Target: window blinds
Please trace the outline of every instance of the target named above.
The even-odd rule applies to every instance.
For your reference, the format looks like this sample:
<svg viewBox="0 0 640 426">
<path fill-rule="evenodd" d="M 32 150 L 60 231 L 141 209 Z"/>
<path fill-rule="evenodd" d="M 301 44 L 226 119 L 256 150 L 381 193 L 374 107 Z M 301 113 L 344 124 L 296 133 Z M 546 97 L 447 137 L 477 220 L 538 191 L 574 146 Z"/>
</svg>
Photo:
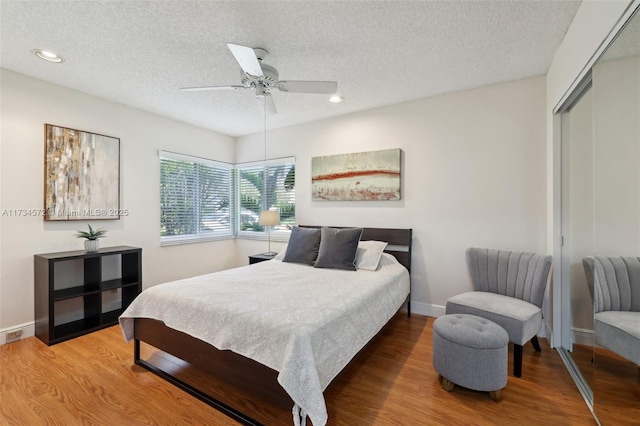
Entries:
<svg viewBox="0 0 640 426">
<path fill-rule="evenodd" d="M 232 165 L 168 152 L 160 152 L 160 187 L 161 241 L 166 242 L 187 239 L 212 239 L 233 237 L 233 172 Z"/>
</svg>

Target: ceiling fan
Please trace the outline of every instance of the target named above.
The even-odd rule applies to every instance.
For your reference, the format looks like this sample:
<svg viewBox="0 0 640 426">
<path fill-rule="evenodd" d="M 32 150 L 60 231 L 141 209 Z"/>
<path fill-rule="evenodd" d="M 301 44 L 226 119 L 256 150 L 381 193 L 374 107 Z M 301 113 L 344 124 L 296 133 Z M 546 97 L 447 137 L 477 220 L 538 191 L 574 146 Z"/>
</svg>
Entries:
<svg viewBox="0 0 640 426">
<path fill-rule="evenodd" d="M 242 69 L 240 85 L 192 87 L 180 88 L 184 91 L 208 91 L 249 89 L 254 91 L 260 108 L 265 108 L 269 112 L 275 114 L 277 111 L 270 91 L 275 88 L 282 92 L 299 93 L 326 94 L 335 94 L 337 90 L 337 82 L 331 81 L 279 80 L 279 74 L 276 68 L 262 62 L 268 52 L 261 48 L 252 48 L 235 44 L 227 43 L 229 49 Z"/>
</svg>

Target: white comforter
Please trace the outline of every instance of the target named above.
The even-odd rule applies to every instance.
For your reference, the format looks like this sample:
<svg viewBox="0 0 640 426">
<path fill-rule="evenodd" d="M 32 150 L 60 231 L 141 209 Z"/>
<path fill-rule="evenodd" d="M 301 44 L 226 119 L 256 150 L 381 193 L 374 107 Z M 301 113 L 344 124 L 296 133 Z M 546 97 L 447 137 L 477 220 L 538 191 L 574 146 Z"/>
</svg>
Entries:
<svg viewBox="0 0 640 426">
<path fill-rule="evenodd" d="M 325 425 L 328 417 L 322 392 L 359 350 L 373 337 L 401 306 L 409 292 L 409 273 L 390 255 L 384 253 L 377 271 L 346 271 L 316 268 L 274 260 L 155 286 L 143 291 L 126 310 L 119 319 L 126 341 L 134 338 L 133 319 L 139 317 L 161 320 L 169 327 L 186 333 L 209 343 L 219 349 L 228 349 L 259 362 L 279 372 L 278 381 L 290 396 L 298 408 L 309 416 L 315 426 Z"/>
</svg>

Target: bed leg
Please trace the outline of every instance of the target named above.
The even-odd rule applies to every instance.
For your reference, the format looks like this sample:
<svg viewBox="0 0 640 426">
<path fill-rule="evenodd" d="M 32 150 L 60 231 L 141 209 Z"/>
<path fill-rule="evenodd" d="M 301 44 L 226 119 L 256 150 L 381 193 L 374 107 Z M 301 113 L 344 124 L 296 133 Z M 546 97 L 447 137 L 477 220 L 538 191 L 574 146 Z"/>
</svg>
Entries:
<svg viewBox="0 0 640 426">
<path fill-rule="evenodd" d="M 407 299 L 407 317 L 410 317 L 411 315 L 411 301 L 410 294 Z"/>
<path fill-rule="evenodd" d="M 136 339 L 134 339 L 134 364 L 140 364 L 140 340 Z"/>
</svg>

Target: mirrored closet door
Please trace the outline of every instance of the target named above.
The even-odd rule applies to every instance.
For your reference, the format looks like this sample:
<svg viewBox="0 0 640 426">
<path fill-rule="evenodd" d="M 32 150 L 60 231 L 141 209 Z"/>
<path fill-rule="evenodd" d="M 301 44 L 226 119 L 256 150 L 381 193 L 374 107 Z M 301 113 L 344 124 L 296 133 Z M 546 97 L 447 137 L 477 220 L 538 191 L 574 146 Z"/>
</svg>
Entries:
<svg viewBox="0 0 640 426">
<path fill-rule="evenodd" d="M 596 416 L 602 425 L 638 424 L 640 420 L 640 365 L 640 355 L 637 350 L 640 344 L 618 332 L 618 327 L 624 327 L 624 321 L 636 322 L 634 327 L 640 327 L 640 313 L 625 317 L 616 317 L 616 311 L 624 311 L 626 315 L 633 311 L 640 312 L 640 277 L 635 274 L 640 255 L 640 14 L 636 13 L 630 20 L 592 69 L 593 115 L 593 147 L 594 251 L 596 262 L 602 255 L 615 262 L 609 265 L 603 257 L 602 270 L 607 276 L 596 275 L 596 286 L 594 332 L 593 405 Z M 629 258 L 616 265 L 615 259 Z"/>
<path fill-rule="evenodd" d="M 640 325 L 640 319 L 632 311 L 640 311 L 640 14 L 636 10 L 591 69 L 569 101 L 560 109 L 562 152 L 561 196 L 562 202 L 561 226 L 564 243 L 561 250 L 562 298 L 562 345 L 560 352 L 577 384 L 601 425 L 639 424 L 640 414 L 640 345 L 633 337 L 625 341 L 622 335 Z M 629 314 L 621 323 L 616 323 L 614 310 L 622 310 Z"/>
<path fill-rule="evenodd" d="M 567 283 L 570 306 L 563 314 L 563 329 L 570 331 L 569 336 L 563 344 L 563 350 L 575 380 L 590 405 L 593 401 L 593 370 L 592 366 L 593 352 L 593 284 L 588 274 L 589 268 L 585 269 L 585 263 L 594 253 L 593 144 L 593 91 L 588 83 L 561 116 L 562 140 L 562 229 L 564 242 L 562 246 L 562 282 Z"/>
</svg>

